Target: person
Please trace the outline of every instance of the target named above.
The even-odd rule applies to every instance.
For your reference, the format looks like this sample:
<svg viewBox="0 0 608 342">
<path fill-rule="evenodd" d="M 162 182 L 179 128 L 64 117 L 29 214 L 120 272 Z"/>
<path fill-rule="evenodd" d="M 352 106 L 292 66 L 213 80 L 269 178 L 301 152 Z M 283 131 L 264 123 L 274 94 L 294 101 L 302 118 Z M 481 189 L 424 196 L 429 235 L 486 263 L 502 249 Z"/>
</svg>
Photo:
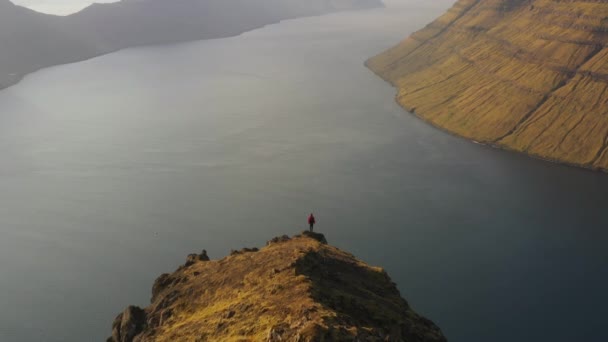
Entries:
<svg viewBox="0 0 608 342">
<path fill-rule="evenodd" d="M 308 223 L 310 228 L 310 232 L 313 232 L 313 228 L 315 223 L 316 223 L 316 220 L 313 214 L 312 212 L 308 218 Z"/>
</svg>

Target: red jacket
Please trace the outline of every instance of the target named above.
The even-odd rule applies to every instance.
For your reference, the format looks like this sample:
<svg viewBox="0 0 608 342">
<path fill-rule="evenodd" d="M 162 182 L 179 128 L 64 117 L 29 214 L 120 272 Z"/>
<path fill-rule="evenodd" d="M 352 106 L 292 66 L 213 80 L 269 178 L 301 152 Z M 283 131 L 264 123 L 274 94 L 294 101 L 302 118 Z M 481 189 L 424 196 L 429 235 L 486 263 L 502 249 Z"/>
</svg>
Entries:
<svg viewBox="0 0 608 342">
<path fill-rule="evenodd" d="M 311 214 L 308 218 L 308 222 L 309 224 L 313 224 L 316 223 L 315 217 Z"/>
</svg>

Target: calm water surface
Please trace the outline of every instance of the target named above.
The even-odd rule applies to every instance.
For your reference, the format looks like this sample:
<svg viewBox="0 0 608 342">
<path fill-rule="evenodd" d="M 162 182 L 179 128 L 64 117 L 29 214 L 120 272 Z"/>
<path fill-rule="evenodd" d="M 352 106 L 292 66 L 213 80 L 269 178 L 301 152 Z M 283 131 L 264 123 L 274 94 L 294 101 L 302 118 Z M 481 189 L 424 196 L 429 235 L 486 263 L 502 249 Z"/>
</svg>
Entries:
<svg viewBox="0 0 608 342">
<path fill-rule="evenodd" d="M 153 280 L 161 273 L 174 270 L 187 254 L 206 248 L 213 258 L 224 257 L 232 247 L 260 246 L 274 236 L 303 230 L 307 214 L 313 210 L 330 242 L 387 269 L 415 309 L 437 322 L 452 342 L 563 341 L 607 342 L 605 309 L 608 305 L 608 176 L 550 164 L 479 146 L 440 132 L 400 109 L 393 101 L 394 90 L 362 66 L 366 58 L 387 47 L 440 13 L 451 1 L 445 0 L 417 6 L 404 2 L 382 9 L 287 21 L 233 38 L 169 46 L 132 49 L 81 63 L 44 70 L 0 94 L 0 341 L 100 341 L 109 335 L 113 317 L 128 304 L 147 305 Z"/>
</svg>

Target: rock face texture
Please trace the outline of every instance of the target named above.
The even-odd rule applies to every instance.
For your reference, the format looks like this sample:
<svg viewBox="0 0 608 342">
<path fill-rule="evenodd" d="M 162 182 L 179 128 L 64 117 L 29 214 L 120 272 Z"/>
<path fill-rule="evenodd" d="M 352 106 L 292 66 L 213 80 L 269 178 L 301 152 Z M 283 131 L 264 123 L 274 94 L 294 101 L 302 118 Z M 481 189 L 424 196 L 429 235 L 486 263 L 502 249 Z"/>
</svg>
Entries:
<svg viewBox="0 0 608 342">
<path fill-rule="evenodd" d="M 115 319 L 109 342 L 146 341 L 382 341 L 433 342 L 446 341 L 439 328 L 427 319 L 417 315 L 403 298 L 385 271 L 361 262 L 352 255 L 329 245 L 322 234 L 305 232 L 292 238 L 285 236 L 273 239 L 262 249 L 244 249 L 220 260 L 209 260 L 205 254 L 188 256 L 188 262 L 171 274 L 163 274 L 154 284 L 151 305 L 144 309 L 130 306 Z"/>
<path fill-rule="evenodd" d="M 26 74 L 49 66 L 79 61 L 125 48 L 142 45 L 159 44 L 233 36 L 265 25 L 292 18 L 322 14 L 341 10 L 360 9 L 382 6 L 381 0 L 123 0 L 115 3 L 95 4 L 77 13 L 65 17 L 42 14 L 13 4 L 8 0 L 0 0 L 0 89 L 16 83 Z"/>
<path fill-rule="evenodd" d="M 608 168 L 608 0 L 459 0 L 447 13 L 386 52 L 370 59 L 367 63 L 368 67 L 398 88 L 397 100 L 401 105 L 434 125 L 470 139 L 550 160 L 604 171 Z"/>
</svg>

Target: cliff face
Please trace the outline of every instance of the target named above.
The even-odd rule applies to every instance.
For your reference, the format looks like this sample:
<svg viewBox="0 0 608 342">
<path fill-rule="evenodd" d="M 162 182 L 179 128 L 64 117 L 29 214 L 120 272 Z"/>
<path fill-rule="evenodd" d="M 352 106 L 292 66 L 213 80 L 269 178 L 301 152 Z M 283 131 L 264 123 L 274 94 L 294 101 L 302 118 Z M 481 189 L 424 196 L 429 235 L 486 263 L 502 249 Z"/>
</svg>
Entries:
<svg viewBox="0 0 608 342">
<path fill-rule="evenodd" d="M 42 14 L 14 5 L 8 0 L 0 0 L 0 89 L 14 84 L 26 74 L 44 67 L 79 61 L 132 46 L 169 43 L 231 36 L 285 19 L 322 14 L 339 10 L 360 9 L 381 6 L 381 0 L 125 0 L 115 3 L 95 4 L 77 13 L 64 17 Z"/>
<path fill-rule="evenodd" d="M 551 160 L 594 169 L 608 171 L 608 47 L 608 0 L 572 0 L 566 1 L 544 0 L 459 0 L 446 14 L 391 49 L 369 60 L 367 64 L 372 70 L 398 88 L 397 100 L 402 106 L 435 125 L 467 138 Z"/>
<path fill-rule="evenodd" d="M 171 274 L 165 274 L 158 278 L 153 286 L 151 305 L 144 309 L 130 306 L 115 319 L 110 342 L 137 341 L 316 341 L 446 341 L 439 329 L 430 321 L 416 314 L 401 297 L 395 285 L 381 268 L 368 266 L 350 254 L 328 245 L 323 235 L 306 232 L 293 238 L 283 237 L 273 239 L 262 249 L 244 249 L 220 260 L 209 260 L 206 253 L 189 255 L 187 263 Z"/>
</svg>

